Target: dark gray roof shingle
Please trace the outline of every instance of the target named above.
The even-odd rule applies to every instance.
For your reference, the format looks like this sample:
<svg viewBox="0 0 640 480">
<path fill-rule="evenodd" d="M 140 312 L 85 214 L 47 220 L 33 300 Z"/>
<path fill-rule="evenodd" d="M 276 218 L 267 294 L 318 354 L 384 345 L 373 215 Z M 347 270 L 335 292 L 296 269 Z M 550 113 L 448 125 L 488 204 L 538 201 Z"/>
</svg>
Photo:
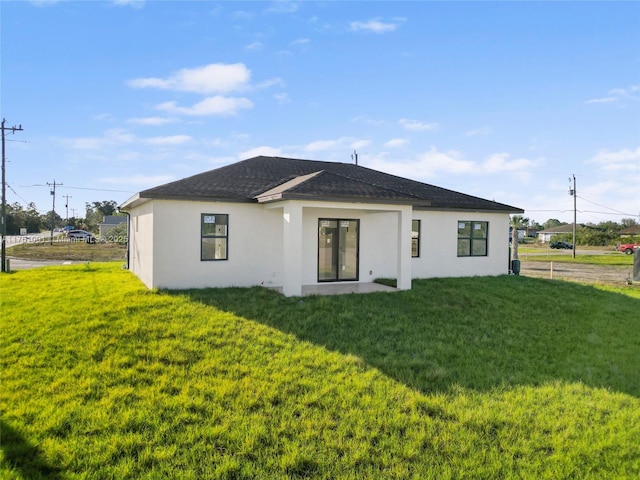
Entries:
<svg viewBox="0 0 640 480">
<path fill-rule="evenodd" d="M 418 208 L 487 210 L 522 213 L 522 209 L 492 201 L 381 172 L 353 164 L 274 157 L 259 156 L 139 192 L 140 198 L 211 200 L 246 202 L 257 202 L 260 195 L 275 189 L 282 199 L 339 200 L 343 201 L 411 204 Z M 280 191 L 276 188 L 301 176 L 310 175 L 301 182 L 291 182 L 291 187 L 284 186 Z"/>
</svg>

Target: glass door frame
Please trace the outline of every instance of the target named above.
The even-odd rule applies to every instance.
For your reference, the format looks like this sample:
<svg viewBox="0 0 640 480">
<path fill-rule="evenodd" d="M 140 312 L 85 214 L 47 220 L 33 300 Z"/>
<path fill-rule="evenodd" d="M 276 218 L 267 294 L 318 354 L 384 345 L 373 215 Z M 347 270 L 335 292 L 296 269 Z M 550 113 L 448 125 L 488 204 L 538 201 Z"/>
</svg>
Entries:
<svg viewBox="0 0 640 480">
<path fill-rule="evenodd" d="M 359 281 L 359 261 L 360 239 L 360 219 L 332 218 L 318 218 L 318 245 L 317 268 L 317 282 L 336 282 Z M 343 227 L 342 222 L 355 222 L 356 226 L 355 265 L 355 276 L 351 278 L 340 278 L 340 249 L 344 249 L 343 254 L 347 256 L 346 245 L 340 245 L 340 231 Z M 336 231 L 336 239 L 334 245 L 331 246 L 331 253 L 332 271 L 335 266 L 335 278 L 320 278 L 321 266 L 321 249 L 322 247 L 320 237 L 323 222 L 336 222 L 336 227 L 334 227 Z"/>
</svg>

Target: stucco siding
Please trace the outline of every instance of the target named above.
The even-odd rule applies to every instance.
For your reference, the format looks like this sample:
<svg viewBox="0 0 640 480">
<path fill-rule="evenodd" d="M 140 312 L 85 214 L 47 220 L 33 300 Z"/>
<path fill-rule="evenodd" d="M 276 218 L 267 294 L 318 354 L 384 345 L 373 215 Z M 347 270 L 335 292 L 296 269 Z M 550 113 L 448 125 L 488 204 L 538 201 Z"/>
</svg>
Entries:
<svg viewBox="0 0 640 480">
<path fill-rule="evenodd" d="M 301 279 L 301 285 L 318 285 L 318 219 L 359 219 L 359 282 L 370 282 L 378 278 L 397 278 L 399 271 L 410 272 L 409 278 L 447 277 L 506 274 L 508 270 L 508 215 L 503 213 L 488 213 L 412 211 L 406 206 L 325 202 L 289 203 L 286 210 L 282 204 L 245 204 L 239 203 L 153 200 L 131 209 L 130 254 L 130 268 L 148 287 L 173 289 L 262 285 L 268 287 L 282 287 L 285 281 L 285 267 Z M 201 214 L 228 215 L 228 260 L 201 261 Z M 458 222 L 464 220 L 489 221 L 488 254 L 483 257 L 457 257 Z M 398 267 L 399 261 L 406 262 L 411 248 L 410 234 L 398 230 L 400 210 L 404 210 L 405 224 L 410 230 L 411 222 L 406 223 L 406 218 L 421 220 L 420 257 L 410 259 L 409 266 Z M 286 252 L 284 239 L 288 215 L 296 205 L 302 212 L 302 246 Z M 405 256 L 399 255 L 398 238 L 404 239 Z"/>
<path fill-rule="evenodd" d="M 153 214 L 153 203 L 146 203 L 137 208 L 133 209 L 130 213 L 129 242 L 129 263 L 131 271 L 137 275 L 148 288 L 155 288 L 153 277 L 153 264 L 154 260 L 153 251 L 153 223 L 154 219 Z"/>
<path fill-rule="evenodd" d="M 421 221 L 420 250 L 420 258 L 412 258 L 412 278 L 418 278 L 499 275 L 508 273 L 508 249 L 509 215 L 500 213 L 413 211 L 413 218 Z M 488 249 L 487 256 L 475 257 L 457 257 L 457 249 L 458 221 L 489 221 L 488 234 Z"/>
<path fill-rule="evenodd" d="M 263 206 L 227 203 L 154 201 L 154 260 L 154 285 L 159 288 L 194 288 L 239 286 L 244 287 L 257 285 L 278 286 L 281 282 L 282 256 L 282 233 L 281 220 L 276 212 L 265 210 Z M 201 214 L 228 214 L 228 260 L 201 261 Z"/>
</svg>

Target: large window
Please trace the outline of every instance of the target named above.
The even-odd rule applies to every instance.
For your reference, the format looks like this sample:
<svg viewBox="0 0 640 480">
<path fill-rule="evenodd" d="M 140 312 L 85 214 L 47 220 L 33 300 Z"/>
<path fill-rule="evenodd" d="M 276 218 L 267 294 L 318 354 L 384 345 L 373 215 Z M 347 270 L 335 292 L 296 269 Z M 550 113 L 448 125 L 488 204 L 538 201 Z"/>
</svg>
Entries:
<svg viewBox="0 0 640 480">
<path fill-rule="evenodd" d="M 458 221 L 458 230 L 457 253 L 458 257 L 473 256 L 487 256 L 488 222 L 482 221 Z"/>
<path fill-rule="evenodd" d="M 420 257 L 420 226 L 421 224 L 420 220 L 412 220 L 412 232 L 411 247 L 411 251 L 412 257 Z"/>
<path fill-rule="evenodd" d="M 228 214 L 201 214 L 201 261 L 218 260 L 227 260 L 228 256 Z"/>
</svg>

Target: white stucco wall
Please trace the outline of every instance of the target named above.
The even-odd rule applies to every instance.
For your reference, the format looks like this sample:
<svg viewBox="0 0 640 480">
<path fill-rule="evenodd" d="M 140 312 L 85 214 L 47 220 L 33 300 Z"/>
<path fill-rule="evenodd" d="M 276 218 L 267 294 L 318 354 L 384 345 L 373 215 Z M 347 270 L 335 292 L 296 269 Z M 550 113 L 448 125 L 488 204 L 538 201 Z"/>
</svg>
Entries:
<svg viewBox="0 0 640 480">
<path fill-rule="evenodd" d="M 154 237 L 153 233 L 154 229 L 153 220 L 153 203 L 149 202 L 144 204 L 130 212 L 129 239 L 129 268 L 150 288 L 154 288 L 153 277 L 153 245 Z"/>
<path fill-rule="evenodd" d="M 508 255 L 509 215 L 505 213 L 459 212 L 413 211 L 413 218 L 421 221 L 420 258 L 412 258 L 412 278 L 451 277 L 492 275 L 499 275 L 508 273 L 509 260 Z M 483 257 L 457 257 L 457 230 L 458 221 L 489 221 L 488 234 L 488 255 Z"/>
<path fill-rule="evenodd" d="M 150 288 L 192 288 L 263 285 L 270 287 L 283 287 L 285 268 L 295 268 L 284 246 L 284 203 L 256 204 L 153 200 L 131 209 L 130 269 Z M 508 214 L 423 211 L 410 211 L 410 207 L 332 202 L 306 202 L 302 204 L 302 244 L 300 249 L 290 249 L 299 260 L 302 285 L 317 285 L 318 239 L 318 218 L 359 219 L 360 223 L 359 282 L 370 282 L 377 278 L 398 278 L 398 261 L 406 261 L 405 271 L 410 271 L 410 278 L 419 278 L 505 274 L 508 270 Z M 229 214 L 228 241 L 228 261 L 200 261 L 201 218 L 203 214 Z M 464 220 L 489 221 L 488 255 L 484 257 L 457 257 L 457 222 Z M 421 219 L 420 258 L 410 258 L 410 219 Z M 405 210 L 409 232 L 400 232 L 398 228 L 399 212 Z M 398 255 L 398 238 L 405 238 L 408 256 Z M 289 202 L 289 211 L 299 211 Z"/>
</svg>

